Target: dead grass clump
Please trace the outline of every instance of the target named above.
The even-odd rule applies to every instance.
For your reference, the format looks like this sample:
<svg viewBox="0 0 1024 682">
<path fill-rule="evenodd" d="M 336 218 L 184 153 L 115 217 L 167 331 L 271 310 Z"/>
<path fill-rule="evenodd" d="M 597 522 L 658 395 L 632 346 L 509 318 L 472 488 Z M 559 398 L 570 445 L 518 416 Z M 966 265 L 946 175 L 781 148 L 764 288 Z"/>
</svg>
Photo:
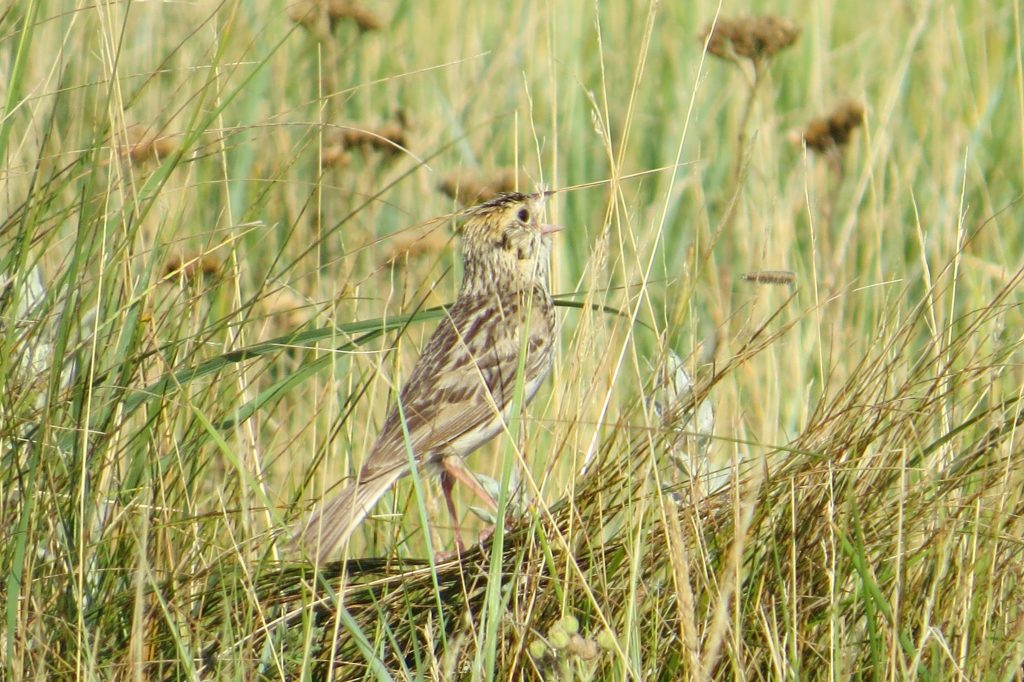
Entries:
<svg viewBox="0 0 1024 682">
<path fill-rule="evenodd" d="M 710 54 L 729 61 L 736 61 L 742 59 L 758 62 L 770 59 L 779 52 L 795 43 L 801 32 L 801 28 L 789 19 L 773 15 L 732 18 L 720 18 L 714 23 L 705 28 L 700 35 L 700 39 L 707 42 L 707 49 Z"/>
<path fill-rule="evenodd" d="M 680 437 L 672 419 L 653 438 L 646 428 L 632 428 L 634 413 L 609 433 L 570 497 L 539 506 L 507 521 L 498 567 L 491 564 L 493 536 L 456 559 L 432 567 L 428 560 L 393 557 L 333 561 L 317 567 L 300 560 L 247 573 L 237 562 L 242 557 L 232 552 L 200 573 L 169 581 L 155 603 L 170 599 L 176 612 L 188 612 L 194 634 L 241 628 L 247 633 L 233 644 L 212 637 L 197 659 L 202 672 L 213 672 L 224 656 L 256 656 L 269 644 L 281 652 L 280 663 L 289 678 L 308 665 L 314 679 L 358 677 L 370 665 L 386 677 L 431 661 L 444 661 L 447 670 L 464 671 L 472 667 L 481 613 L 498 608 L 498 648 L 503 679 L 544 679 L 553 672 L 575 671 L 586 680 L 623 657 L 627 618 L 647 634 L 641 643 L 645 661 L 658 662 L 653 676 L 679 668 L 676 656 L 661 659 L 655 649 L 676 649 L 679 631 L 664 527 L 658 520 L 664 503 L 669 514 L 683 513 L 666 498 L 675 491 L 653 489 L 649 464 Z M 154 676 L 174 676 L 181 667 L 180 657 L 172 654 L 178 637 L 169 621 L 154 608 L 147 635 Z M 713 532 L 728 529 L 733 513 L 729 485 L 714 495 L 684 506 L 690 528 L 698 515 L 707 534 L 699 544 L 718 545 Z M 720 373 L 689 394 L 694 402 L 705 398 L 709 384 L 722 378 L 774 341 L 775 335 L 764 333 L 724 364 Z M 388 645 L 371 652 L 364 643 L 381 627 Z M 640 598 L 620 586 L 631 583 L 643 586 Z M 129 651 L 127 646 L 109 641 L 110 652 Z M 124 596 L 127 604 L 138 597 L 132 589 Z M 500 595 L 511 595 L 511 603 L 503 607 Z M 634 523 L 644 524 L 638 537 Z"/>
<path fill-rule="evenodd" d="M 514 191 L 517 187 L 515 170 L 511 168 L 500 168 L 489 174 L 471 171 L 467 172 L 461 171 L 451 173 L 444 177 L 438 184 L 438 190 L 456 201 L 463 206 L 468 206 L 487 201 L 500 193 Z"/>
<path fill-rule="evenodd" d="M 136 636 L 149 653 L 144 672 L 151 678 L 178 677 L 188 670 L 211 678 L 234 660 L 255 660 L 272 650 L 278 676 L 340 679 L 432 676 L 448 679 L 479 664 L 490 617 L 495 670 L 501 679 L 590 679 L 614 674 L 637 679 L 748 679 L 776 666 L 780 651 L 802 668 L 884 677 L 894 668 L 945 677 L 1019 670 L 1019 660 L 1006 661 L 1003 643 L 1020 637 L 1019 580 L 1000 578 L 1021 561 L 1019 543 L 999 541 L 1024 534 L 1024 497 L 1004 492 L 1022 489 L 1019 435 L 1024 423 L 1019 390 L 989 401 L 1009 353 L 1020 353 L 1021 341 L 979 353 L 977 343 L 1002 325 L 1023 272 L 986 304 L 955 322 L 957 333 L 929 333 L 931 318 L 925 305 L 908 317 L 898 308 L 878 326 L 883 337 L 850 363 L 848 378 L 829 388 L 798 435 L 784 445 L 763 444 L 738 464 L 720 490 L 695 496 L 687 482 L 668 487 L 653 476 L 678 435 L 673 422 L 651 427 L 640 400 L 608 429 L 588 467 L 565 488 L 570 494 L 507 521 L 501 550 L 492 558 L 494 537 L 446 564 L 405 558 L 404 551 L 386 543 L 375 545 L 388 556 L 311 565 L 300 559 L 273 564 L 266 537 L 207 562 L 203 570 L 184 572 L 143 595 L 126 579 L 121 597 L 100 604 L 108 633 L 97 656 L 116 671 L 139 665 L 128 640 Z M 776 331 L 763 327 L 690 395 L 694 403 L 786 333 L 787 325 Z M 188 639 L 204 644 L 187 659 L 179 651 L 186 626 Z M 380 518 L 368 521 L 367 534 L 390 534 Z M 972 658 L 951 662 L 947 652 L 972 649 Z M 823 662 L 821 652 L 840 649 L 843 660 Z M 927 620 L 929 636 L 919 636 L 912 625 Z"/>
<path fill-rule="evenodd" d="M 380 30 L 384 24 L 384 20 L 373 11 L 352 0 L 300 0 L 288 6 L 287 13 L 289 18 L 294 22 L 309 26 L 315 25 L 319 17 L 326 16 L 332 29 L 340 22 L 350 20 L 363 32 Z"/>
</svg>

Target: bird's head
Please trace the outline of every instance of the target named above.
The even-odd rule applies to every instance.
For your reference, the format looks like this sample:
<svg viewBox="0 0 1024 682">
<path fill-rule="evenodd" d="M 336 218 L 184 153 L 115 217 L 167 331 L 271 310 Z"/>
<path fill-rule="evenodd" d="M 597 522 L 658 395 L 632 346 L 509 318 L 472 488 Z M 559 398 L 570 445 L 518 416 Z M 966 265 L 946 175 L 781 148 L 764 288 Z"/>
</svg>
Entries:
<svg viewBox="0 0 1024 682">
<path fill-rule="evenodd" d="M 467 210 L 461 232 L 461 248 L 464 266 L 463 291 L 488 290 L 496 287 L 508 290 L 530 290 L 536 285 L 547 287 L 548 262 L 551 243 L 551 234 L 561 228 L 542 222 L 546 193 L 525 194 L 519 193 L 503 193 L 484 203 Z"/>
</svg>

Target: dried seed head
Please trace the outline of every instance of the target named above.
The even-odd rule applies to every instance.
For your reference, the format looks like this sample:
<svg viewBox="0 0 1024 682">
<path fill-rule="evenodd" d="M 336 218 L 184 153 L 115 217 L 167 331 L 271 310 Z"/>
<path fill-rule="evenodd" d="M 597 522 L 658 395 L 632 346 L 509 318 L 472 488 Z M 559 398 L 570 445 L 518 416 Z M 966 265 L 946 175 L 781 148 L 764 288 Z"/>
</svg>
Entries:
<svg viewBox="0 0 1024 682">
<path fill-rule="evenodd" d="M 360 147 L 377 149 L 386 153 L 394 154 L 398 152 L 400 147 L 406 146 L 406 132 L 404 127 L 397 122 L 383 125 L 375 129 L 358 129 L 352 128 L 342 131 L 342 140 L 345 145 L 350 148 Z"/>
<path fill-rule="evenodd" d="M 323 148 L 321 152 L 321 166 L 325 168 L 334 167 L 343 167 L 351 164 L 351 156 L 341 144 L 331 144 Z"/>
<path fill-rule="evenodd" d="M 373 150 L 388 156 L 399 154 L 406 145 L 406 126 L 398 121 L 374 127 L 352 124 L 331 132 L 326 137 L 322 165 L 341 165 L 347 162 L 347 151 L 357 149 L 366 154 Z"/>
<path fill-rule="evenodd" d="M 348 19 L 353 21 L 361 31 L 375 31 L 381 29 L 384 24 L 383 20 L 372 11 L 350 0 L 328 0 L 328 17 L 334 22 Z"/>
<path fill-rule="evenodd" d="M 287 329 L 296 329 L 306 323 L 311 317 L 310 305 L 297 294 L 291 290 L 284 288 L 280 288 L 265 295 L 260 301 L 260 307 L 268 319 L 280 328 Z"/>
<path fill-rule="evenodd" d="M 212 277 L 219 276 L 223 269 L 223 263 L 218 257 L 211 253 L 203 254 L 172 254 L 168 256 L 163 268 L 163 276 L 165 280 L 180 278 L 186 281 L 191 281 L 199 277 Z"/>
<path fill-rule="evenodd" d="M 809 148 L 820 153 L 826 153 L 844 146 L 848 143 L 853 131 L 863 123 L 865 114 L 864 108 L 859 102 L 847 101 L 840 105 L 825 117 L 811 120 L 801 135 L 801 139 L 805 141 Z"/>
<path fill-rule="evenodd" d="M 173 136 L 167 135 L 159 135 L 155 129 L 138 125 L 130 125 L 126 131 L 128 146 L 122 151 L 122 155 L 127 156 L 132 162 L 137 164 L 152 160 L 158 161 L 171 155 L 179 148 L 173 140 Z"/>
<path fill-rule="evenodd" d="M 488 201 L 502 193 L 514 191 L 516 187 L 516 175 L 514 169 L 508 168 L 501 168 L 488 175 L 477 172 L 455 172 L 444 177 L 438 184 L 438 190 L 464 206 L 469 206 Z"/>
<path fill-rule="evenodd" d="M 315 25 L 318 18 L 322 13 L 328 19 L 331 29 L 340 21 L 349 20 L 354 22 L 361 31 L 372 31 L 379 30 L 384 25 L 384 21 L 372 11 L 361 6 L 352 0 L 300 0 L 288 6 L 287 13 L 289 18 L 294 22 L 309 26 Z"/>
<path fill-rule="evenodd" d="M 286 9 L 286 13 L 288 17 L 292 22 L 302 24 L 308 26 L 314 24 L 319 12 L 319 7 L 317 3 L 312 0 L 302 0 L 289 4 Z"/>
<path fill-rule="evenodd" d="M 383 260 L 384 264 L 400 263 L 408 259 L 416 258 L 423 255 L 439 253 L 449 242 L 449 238 L 440 230 L 434 229 L 427 232 L 409 231 L 397 235 L 390 240 L 390 247 L 387 251 Z"/>
<path fill-rule="evenodd" d="M 699 36 L 702 42 L 707 41 L 708 52 L 717 57 L 731 61 L 743 58 L 755 61 L 769 59 L 782 50 L 795 43 L 801 32 L 800 27 L 787 18 L 771 15 L 730 18 L 720 18 L 714 23 L 706 27 Z"/>
<path fill-rule="evenodd" d="M 745 281 L 763 284 L 786 285 L 795 284 L 796 278 L 795 272 L 783 270 L 762 270 L 744 273 L 741 278 Z"/>
<path fill-rule="evenodd" d="M 590 660 L 596 658 L 599 653 L 599 648 L 597 642 L 589 638 L 585 638 L 578 634 L 573 634 L 570 638 L 568 650 L 579 657 L 584 660 Z"/>
</svg>

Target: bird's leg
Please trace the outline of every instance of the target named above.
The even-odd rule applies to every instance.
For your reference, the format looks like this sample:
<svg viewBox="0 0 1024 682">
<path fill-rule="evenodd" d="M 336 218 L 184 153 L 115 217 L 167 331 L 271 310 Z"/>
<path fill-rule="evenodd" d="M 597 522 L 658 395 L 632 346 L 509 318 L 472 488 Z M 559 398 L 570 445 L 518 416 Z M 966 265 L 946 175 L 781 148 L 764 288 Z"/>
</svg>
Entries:
<svg viewBox="0 0 1024 682">
<path fill-rule="evenodd" d="M 462 552 L 461 536 L 456 518 L 453 502 L 450 495 L 452 485 L 456 479 L 463 484 L 473 492 L 495 512 L 498 508 L 498 503 L 465 466 L 460 456 L 445 456 L 441 461 L 442 472 L 441 474 L 442 488 L 445 492 L 446 502 L 456 528 L 458 550 Z M 482 533 L 477 540 L 481 543 L 485 542 L 493 534 L 494 530 L 493 526 Z"/>
<path fill-rule="evenodd" d="M 461 528 L 451 494 L 455 481 L 460 482 L 473 492 L 493 510 L 497 512 L 498 506 L 497 502 L 493 497 L 464 465 L 462 458 L 457 455 L 445 455 L 439 459 L 440 470 L 440 482 L 455 534 L 456 552 L 443 552 L 436 555 L 435 559 L 437 563 L 447 562 L 465 553 L 461 537 Z M 478 540 L 482 543 L 492 536 L 495 528 L 491 527 L 480 534 Z"/>
<path fill-rule="evenodd" d="M 440 474 L 440 484 L 444 495 L 447 509 L 450 516 L 455 539 L 456 551 L 460 556 L 464 551 L 464 547 L 462 541 L 460 524 L 451 493 L 456 479 L 450 473 L 443 463 L 448 459 L 447 457 L 442 460 L 442 470 Z"/>
<path fill-rule="evenodd" d="M 458 481 L 467 487 L 489 506 L 492 510 L 497 511 L 498 506 L 497 502 L 464 465 L 462 458 L 456 455 L 450 455 L 443 457 L 440 463 L 442 468 L 442 480 L 446 475 Z"/>
</svg>

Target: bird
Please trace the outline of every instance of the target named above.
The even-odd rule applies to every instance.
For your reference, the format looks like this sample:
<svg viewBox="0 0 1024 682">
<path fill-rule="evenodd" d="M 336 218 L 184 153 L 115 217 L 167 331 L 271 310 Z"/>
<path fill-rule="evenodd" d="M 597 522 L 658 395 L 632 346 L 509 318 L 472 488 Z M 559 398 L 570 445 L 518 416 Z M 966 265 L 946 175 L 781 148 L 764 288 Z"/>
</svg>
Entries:
<svg viewBox="0 0 1024 682">
<path fill-rule="evenodd" d="M 453 526 L 457 551 L 463 551 L 458 520 L 451 493 L 456 480 L 497 508 L 493 498 L 464 466 L 463 459 L 505 429 L 515 398 L 517 378 L 522 371 L 522 405 L 531 401 L 552 367 L 555 346 L 556 320 L 548 283 L 552 235 L 562 227 L 541 222 L 549 192 L 527 194 L 508 191 L 465 211 L 459 237 L 463 276 L 456 299 L 430 337 L 355 478 L 317 509 L 295 533 L 295 542 L 319 562 L 327 561 L 350 537 L 375 504 L 401 478 L 410 473 L 410 453 L 419 473 L 440 475 L 440 485 Z"/>
</svg>

